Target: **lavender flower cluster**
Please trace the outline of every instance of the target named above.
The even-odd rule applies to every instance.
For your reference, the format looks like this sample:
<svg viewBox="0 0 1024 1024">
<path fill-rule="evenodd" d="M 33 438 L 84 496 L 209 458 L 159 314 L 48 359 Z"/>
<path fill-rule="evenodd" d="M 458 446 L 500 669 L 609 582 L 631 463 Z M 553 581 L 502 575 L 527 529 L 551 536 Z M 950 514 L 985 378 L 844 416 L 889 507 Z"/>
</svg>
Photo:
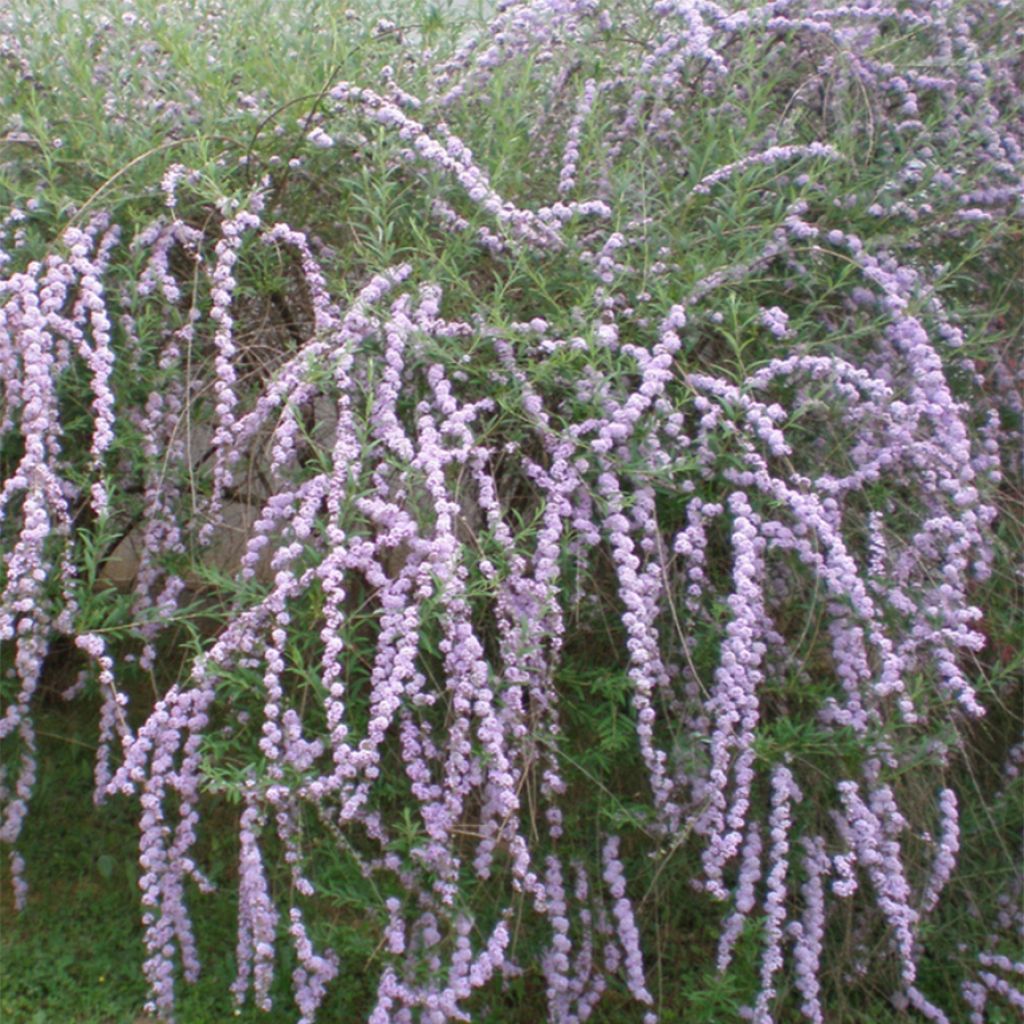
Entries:
<svg viewBox="0 0 1024 1024">
<path fill-rule="evenodd" d="M 957 793 L 937 786 L 925 811 L 903 799 L 901 734 L 927 740 L 987 713 L 969 662 L 985 645 L 974 594 L 993 572 L 994 491 L 1020 451 L 1010 362 L 980 365 L 963 353 L 964 330 L 931 285 L 933 271 L 890 237 L 864 237 L 873 209 L 958 241 L 1017 217 L 1024 175 L 1019 84 L 981 51 L 973 31 L 987 4 L 800 2 L 730 5 L 680 0 L 621 6 L 585 0 L 504 3 L 488 31 L 433 67 L 432 89 L 415 98 L 389 68 L 382 85 L 334 84 L 321 122 L 303 125 L 308 161 L 338 160 L 345 133 L 377 139 L 389 167 L 423 195 L 431 230 L 458 234 L 498 271 L 529 261 L 587 283 L 589 304 L 506 322 L 447 313 L 451 297 L 412 261 L 369 269 L 346 300 L 331 248 L 309 229 L 279 221 L 270 176 L 196 225 L 181 214 L 195 180 L 177 164 L 159 182 L 163 213 L 127 240 L 109 213 L 64 231 L 44 259 L 26 259 L 11 214 L 0 255 L 0 439 L 4 444 L 0 641 L 11 654 L 0 721 L 0 840 L 9 846 L 17 901 L 27 893 L 16 845 L 36 774 L 32 705 L 54 637 L 74 636 L 102 699 L 95 796 L 137 796 L 149 1011 L 173 1018 L 177 970 L 190 982 L 201 971 L 187 894 L 211 888 L 196 853 L 211 754 L 238 768 L 238 930 L 233 998 L 268 1009 L 280 943 L 293 946 L 293 991 L 303 1024 L 310 1024 L 346 966 L 316 914 L 330 881 L 319 873 L 318 843 L 375 886 L 381 950 L 372 1024 L 470 1020 L 472 1000 L 528 970 L 542 977 L 550 1022 L 578 1024 L 616 987 L 654 1024 L 661 1003 L 645 958 L 642 895 L 626 868 L 641 844 L 658 860 L 688 840 L 696 846 L 695 898 L 723 908 L 716 967 L 731 970 L 748 922 L 759 921 L 758 991 L 746 1014 L 760 1024 L 782 1018 L 789 998 L 805 1020 L 824 1021 L 828 923 L 841 915 L 885 934 L 883 949 L 859 940 L 855 955 L 892 961 L 894 996 L 935 1022 L 959 1019 L 920 989 L 921 930 L 954 877 L 961 842 Z M 606 631 L 625 681 L 646 813 L 627 830 L 596 823 L 591 863 L 574 853 L 573 711 L 563 685 L 581 638 Z M 211 543 L 240 494 L 252 512 L 229 615 L 144 716 L 129 720 L 123 675 L 155 668 L 162 633 L 188 592 L 181 561 Z M 118 520 L 118 431 L 141 435 L 141 553 L 131 598 L 137 625 L 119 651 L 82 623 L 75 527 Z M 722 261 L 691 280 L 640 197 L 616 188 L 615 168 L 641 152 L 678 193 L 697 234 L 724 190 L 763 189 L 768 229 L 749 261 Z M 551 89 L 530 141 L 538 154 L 537 190 L 510 197 L 460 135 L 496 79 L 530 62 Z M 703 156 L 683 141 L 688 105 L 727 119 L 742 97 L 729 72 L 744 45 L 759 46 L 761 75 L 799 69 L 787 115 L 748 152 Z M 270 250 L 289 264 L 308 313 L 300 341 L 261 376 L 248 371 L 240 331 L 247 257 Z M 842 97 L 868 97 L 864 127 L 898 170 L 875 194 L 825 202 L 826 184 L 846 173 L 840 143 L 824 144 Z M 975 1021 L 991 998 L 1021 1008 L 1021 965 L 991 946 L 962 992 Z M 929 61 L 898 69 L 873 56 L 891 27 L 918 32 Z M 88 394 L 91 429 L 81 456 L 67 445 L 76 379 Z M 138 404 L 123 400 L 112 383 L 121 364 L 157 383 Z M 636 55 L 584 64 L 610 38 L 644 40 Z M 843 267 L 834 295 L 803 310 L 800 291 Z M 823 95 L 809 142 L 794 112 L 805 95 Z M 771 354 L 748 366 L 735 337 L 742 328 Z M 203 424 L 203 477 L 183 425 Z M 126 251 L 142 269 L 128 284 L 112 270 Z M 964 166 L 941 168 L 934 157 L 956 141 Z M 536 956 L 515 942 L 525 926 L 544 936 Z M 805 726 L 806 748 L 777 739 L 793 721 Z M 929 828 L 926 864 L 908 856 L 920 828 Z M 139 325 L 152 308 L 164 316 L 155 342 Z M 932 765 L 946 768 L 955 752 L 932 741 Z M 822 782 L 821 745 L 838 752 Z"/>
</svg>

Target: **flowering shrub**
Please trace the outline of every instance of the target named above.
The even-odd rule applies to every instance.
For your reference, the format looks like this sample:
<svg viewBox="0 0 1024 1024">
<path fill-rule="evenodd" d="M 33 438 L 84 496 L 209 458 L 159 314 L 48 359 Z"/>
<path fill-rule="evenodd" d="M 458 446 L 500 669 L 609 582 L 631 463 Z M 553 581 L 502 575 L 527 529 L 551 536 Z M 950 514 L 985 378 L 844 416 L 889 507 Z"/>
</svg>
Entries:
<svg viewBox="0 0 1024 1024">
<path fill-rule="evenodd" d="M 237 806 L 237 1001 L 267 1009 L 285 943 L 299 1019 L 308 1023 L 354 967 L 331 907 L 353 902 L 374 930 L 376 990 L 364 1013 L 372 1023 L 482 1019 L 535 978 L 553 1023 L 606 1019 L 679 1020 L 660 979 L 678 957 L 647 943 L 655 892 L 722 923 L 699 956 L 723 977 L 734 971 L 743 1017 L 827 1021 L 838 990 L 871 973 L 895 1002 L 937 1022 L 1022 1003 L 1013 922 L 991 921 L 985 949 L 968 949 L 956 1006 L 921 981 L 929 921 L 943 909 L 963 844 L 954 774 L 973 723 L 1013 694 L 1010 676 L 988 670 L 984 602 L 1005 570 L 998 508 L 1020 481 L 1020 407 L 1012 349 L 985 311 L 998 297 L 960 274 L 991 280 L 1020 236 L 1021 94 L 1009 44 L 987 38 L 993 20 L 1014 24 L 1009 3 L 631 3 L 540 0 L 502 5 L 485 31 L 436 51 L 389 22 L 349 27 L 373 56 L 288 110 L 252 93 L 236 98 L 248 145 L 206 169 L 169 152 L 206 115 L 177 78 L 168 43 L 153 42 L 136 82 L 117 73 L 126 47 L 161 31 L 166 12 L 129 3 L 99 35 L 94 84 L 114 135 L 140 118 L 163 118 L 167 158 L 144 198 L 112 198 L 114 174 L 71 209 L 41 216 L 48 198 L 19 183 L 6 214 L 0 312 L 4 385 L 0 634 L 5 650 L 0 809 L 17 903 L 28 895 L 17 841 L 37 772 L 33 712 L 55 642 L 68 637 L 84 658 L 78 691 L 100 698 L 96 799 L 136 798 L 149 1011 L 173 1018 L 176 976 L 197 979 L 196 894 L 213 888 L 199 850 L 211 806 Z M 20 77 L 35 73 L 15 14 L 2 52 Z M 127 546 L 137 552 L 126 593 L 111 595 L 109 564 Z M 215 565 L 209 554 L 229 527 L 243 538 L 235 563 Z M 213 5 L 195 31 L 222 44 Z"/>
</svg>

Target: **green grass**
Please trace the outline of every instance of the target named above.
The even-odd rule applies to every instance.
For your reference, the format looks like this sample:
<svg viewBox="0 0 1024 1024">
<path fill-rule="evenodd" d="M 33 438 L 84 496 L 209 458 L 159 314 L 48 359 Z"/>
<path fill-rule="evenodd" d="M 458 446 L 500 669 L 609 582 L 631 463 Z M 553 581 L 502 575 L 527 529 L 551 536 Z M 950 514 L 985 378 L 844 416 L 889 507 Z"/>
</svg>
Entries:
<svg viewBox="0 0 1024 1024">
<path fill-rule="evenodd" d="M 141 1018 L 147 990 L 142 970 L 144 955 L 139 910 L 136 802 L 116 798 L 98 809 L 92 803 L 94 727 L 82 708 L 67 710 L 57 707 L 40 716 L 40 779 L 24 834 L 30 892 L 27 908 L 19 915 L 12 907 L 6 857 L 3 862 L 0 928 L 0 1019 L 7 1024 L 132 1024 Z M 235 1015 L 228 988 L 234 978 L 235 907 L 229 885 L 234 867 L 228 850 L 219 850 L 213 874 L 223 886 L 212 896 L 191 892 L 204 971 L 198 985 L 182 987 L 179 1020 L 191 1024 L 212 1024 L 229 1020 L 283 1024 L 296 1019 L 287 985 L 277 985 L 275 1010 L 268 1015 L 249 1007 Z M 344 998 L 335 1001 L 336 1019 L 347 1019 Z"/>
</svg>

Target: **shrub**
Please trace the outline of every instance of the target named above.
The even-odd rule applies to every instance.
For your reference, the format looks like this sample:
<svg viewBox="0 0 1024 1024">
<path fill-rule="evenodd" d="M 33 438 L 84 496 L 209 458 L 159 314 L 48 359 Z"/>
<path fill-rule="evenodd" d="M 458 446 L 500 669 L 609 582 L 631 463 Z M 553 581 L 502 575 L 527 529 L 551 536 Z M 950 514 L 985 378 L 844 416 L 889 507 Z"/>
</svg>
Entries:
<svg viewBox="0 0 1024 1024">
<path fill-rule="evenodd" d="M 7 145 L 27 149 L 8 163 L 1 313 L 4 370 L 1 635 L 7 659 L 0 807 L 17 903 L 27 894 L 17 842 L 37 771 L 32 717 L 53 651 L 70 641 L 84 666 L 69 695 L 99 702 L 95 798 L 136 797 L 149 1011 L 172 1017 L 177 973 L 194 982 L 200 969 L 191 909 L 212 885 L 200 856 L 202 829 L 230 807 L 237 835 L 235 1001 L 269 1009 L 276 962 L 290 943 L 294 999 L 305 1022 L 366 957 L 379 974 L 360 1011 L 371 1021 L 512 1020 L 538 1006 L 551 1022 L 604 1019 L 848 1019 L 882 997 L 938 1022 L 1022 1002 L 1012 859 L 1001 858 L 984 911 L 953 950 L 939 923 L 961 909 L 966 785 L 994 712 L 995 747 L 1011 748 L 1021 718 L 1006 508 L 1020 497 L 1020 400 L 1014 389 L 1020 286 L 1004 274 L 1020 245 L 1019 19 L 1010 3 L 603 3 L 538 0 L 503 5 L 482 30 L 460 34 L 436 7 L 400 24 L 319 13 L 296 19 L 253 65 L 256 10 L 125 3 L 116 14 L 54 12 L 67 44 L 47 67 L 42 32 L 20 8 L 7 15 Z M 1012 839 L 1016 754 L 983 797 L 1007 819 L 984 826 Z M 692 964 L 671 949 L 690 936 Z"/>
</svg>

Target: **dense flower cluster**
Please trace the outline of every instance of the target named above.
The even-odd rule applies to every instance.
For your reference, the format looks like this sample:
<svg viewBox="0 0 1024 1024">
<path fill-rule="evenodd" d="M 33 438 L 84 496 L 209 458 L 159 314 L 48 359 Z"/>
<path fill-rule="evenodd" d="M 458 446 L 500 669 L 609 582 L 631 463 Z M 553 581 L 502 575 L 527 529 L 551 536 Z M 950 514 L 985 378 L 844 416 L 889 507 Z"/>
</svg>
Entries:
<svg viewBox="0 0 1024 1024">
<path fill-rule="evenodd" d="M 895 5 L 779 2 L 751 6 L 659 0 L 642 10 L 590 0 L 506 3 L 486 33 L 434 68 L 432 92 L 412 97 L 389 66 L 379 89 L 344 81 L 326 90 L 325 112 L 301 134 L 315 160 L 345 160 L 343 138 L 375 139 L 388 170 L 424 199 L 430 217 L 498 268 L 544 266 L 589 282 L 593 305 L 506 322 L 441 314 L 451 297 L 409 261 L 372 268 L 344 299 L 331 249 L 314 232 L 274 220 L 272 179 L 210 211 L 202 229 L 181 217 L 181 195 L 198 181 L 176 164 L 161 179 L 162 215 L 125 242 L 108 214 L 66 231 L 45 259 L 25 262 L 11 244 L 0 281 L 0 364 L 3 368 L 0 641 L 13 652 L 0 725 L 0 840 L 10 846 L 17 901 L 26 898 L 16 843 L 36 774 L 31 707 L 52 638 L 65 633 L 92 664 L 102 702 L 96 796 L 136 795 L 149 1010 L 171 1018 L 177 965 L 191 982 L 201 969 L 186 895 L 211 888 L 196 854 L 209 757 L 228 749 L 223 771 L 239 800 L 235 1001 L 268 1009 L 280 943 L 293 946 L 293 990 L 303 1024 L 310 1024 L 345 965 L 315 918 L 325 883 L 316 842 L 375 885 L 381 936 L 373 1024 L 471 1020 L 467 1004 L 497 979 L 539 970 L 552 1023 L 585 1022 L 610 986 L 624 990 L 648 1024 L 658 1020 L 639 907 L 629 896 L 632 842 L 601 823 L 591 864 L 572 855 L 574 731 L 562 674 L 579 638 L 607 633 L 626 697 L 608 712 L 630 719 L 644 808 L 629 831 L 658 858 L 693 839 L 700 900 L 724 905 L 716 967 L 730 970 L 755 918 L 762 924 L 757 995 L 747 1014 L 760 1024 L 781 1018 L 787 960 L 801 1017 L 821 1023 L 829 915 L 882 929 L 896 996 L 931 1020 L 951 1020 L 920 991 L 921 923 L 940 906 L 961 845 L 957 794 L 943 786 L 923 813 L 903 799 L 897 729 L 922 741 L 986 712 L 966 659 L 985 645 L 974 592 L 992 574 L 994 504 L 1014 406 L 1006 368 L 981 367 L 962 354 L 964 331 L 935 295 L 931 274 L 892 239 L 864 240 L 850 221 L 937 219 L 954 238 L 1016 213 L 1024 155 L 1000 108 L 1021 100 L 1003 69 L 987 69 L 964 12 L 922 0 Z M 728 118 L 739 100 L 728 75 L 738 44 L 760 46 L 766 77 L 786 61 L 801 72 L 786 110 L 821 92 L 817 128 L 832 129 L 843 97 L 865 97 L 874 145 L 912 155 L 875 195 L 824 204 L 822 180 L 844 173 L 841 146 L 807 140 L 788 115 L 752 152 L 698 154 L 679 140 L 688 101 Z M 73 531 L 120 514 L 108 484 L 118 430 L 135 430 L 141 439 L 139 558 L 131 585 L 134 625 L 121 653 L 80 623 Z M 615 191 L 617 163 L 648 148 L 699 233 L 726 189 L 765 191 L 768 228 L 747 256 L 687 278 L 647 208 Z M 181 564 L 241 521 L 245 547 L 233 568 L 233 603 L 207 645 L 132 729 L 118 675 L 126 665 L 153 670 L 161 634 L 189 590 Z M 539 200 L 506 197 L 455 128 L 497 75 L 529 59 L 545 70 L 549 109 L 533 129 Z M 237 326 L 245 314 L 247 261 L 270 253 L 287 266 L 303 315 L 288 350 L 254 373 Z M 962 992 L 976 1021 L 993 995 L 1019 1009 L 1021 964 L 986 949 Z M 890 28 L 920 32 L 929 61 L 899 70 L 870 55 Z M 639 58 L 590 64 L 577 85 L 575 59 L 613 35 L 646 39 Z M 159 385 L 126 409 L 112 382 L 120 358 Z M 982 383 L 988 373 L 999 384 L 979 426 L 956 382 Z M 76 375 L 85 381 L 91 431 L 83 443 L 71 421 Z M 924 867 L 908 858 L 917 812 L 929 815 Z M 544 935 L 536 963 L 514 941 L 524 917 Z M 121 289 L 111 264 L 125 245 L 142 269 Z M 959 137 L 965 166 L 935 167 L 933 153 Z M 138 326 L 143 310 L 162 314 L 156 342 Z M 747 364 L 749 338 L 773 355 Z M 831 273 L 838 283 L 819 301 L 815 282 Z M 64 452 L 66 430 L 88 453 Z"/>
</svg>

